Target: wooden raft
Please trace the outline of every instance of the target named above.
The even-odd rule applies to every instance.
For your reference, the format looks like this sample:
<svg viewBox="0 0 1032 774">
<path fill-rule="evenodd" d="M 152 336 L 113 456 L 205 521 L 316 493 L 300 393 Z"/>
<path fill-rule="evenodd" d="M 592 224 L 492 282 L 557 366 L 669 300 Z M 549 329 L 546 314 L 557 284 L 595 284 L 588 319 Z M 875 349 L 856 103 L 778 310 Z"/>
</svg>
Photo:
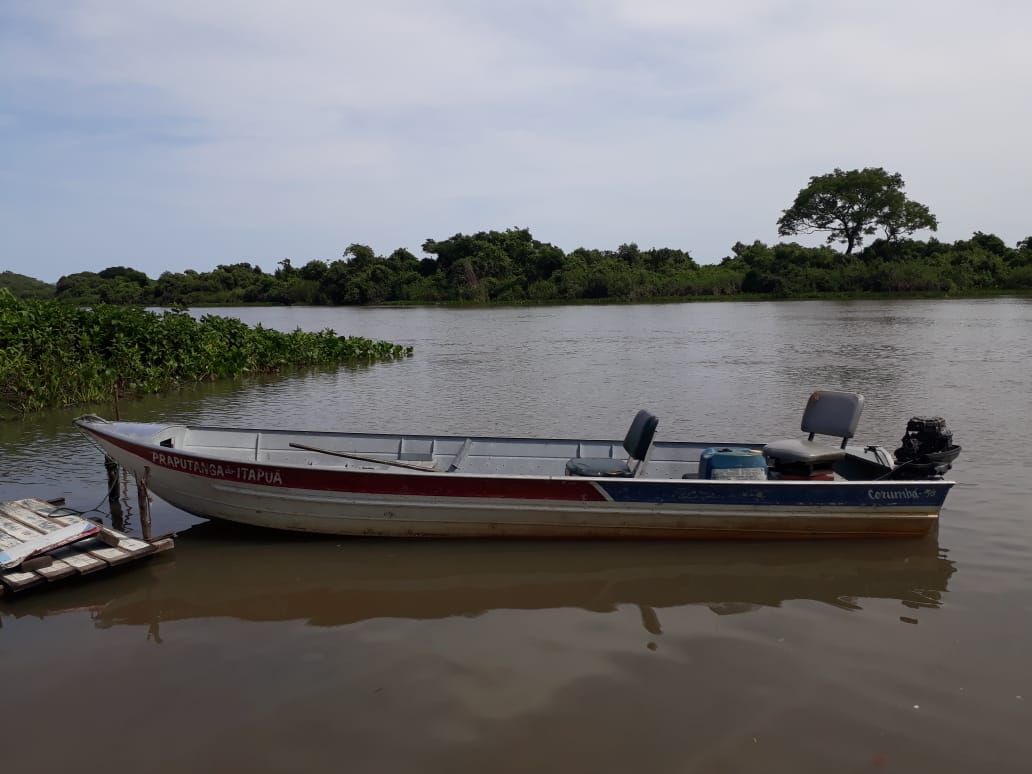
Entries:
<svg viewBox="0 0 1032 774">
<path fill-rule="evenodd" d="M 167 537 L 152 541 L 141 540 L 102 525 L 95 535 L 71 544 L 25 560 L 16 568 L 0 572 L 0 582 L 5 593 L 12 594 L 28 589 L 109 569 L 171 549 L 174 544 L 172 538 Z M 42 538 L 48 534 L 84 521 L 81 515 L 67 508 L 34 499 L 0 502 L 0 551 Z"/>
</svg>

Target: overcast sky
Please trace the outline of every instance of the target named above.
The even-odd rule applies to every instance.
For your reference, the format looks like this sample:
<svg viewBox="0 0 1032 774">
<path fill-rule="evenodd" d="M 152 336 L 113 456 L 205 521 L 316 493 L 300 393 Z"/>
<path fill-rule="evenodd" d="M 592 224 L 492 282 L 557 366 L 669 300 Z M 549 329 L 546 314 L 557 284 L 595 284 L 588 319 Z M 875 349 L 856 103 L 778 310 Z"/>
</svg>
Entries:
<svg viewBox="0 0 1032 774">
<path fill-rule="evenodd" d="M 775 221 L 813 174 L 874 165 L 903 174 L 907 193 L 939 216 L 941 240 L 968 239 L 975 230 L 995 233 L 1011 245 L 1032 233 L 1032 4 L 1026 0 L 709 1 L 675 0 L 294 0 L 280 3 L 258 0 L 0 0 L 0 267 L 53 282 L 64 274 L 126 264 L 150 275 L 248 261 L 272 272 L 279 261 L 335 260 L 351 242 L 368 244 L 379 254 L 464 232 L 521 227 L 568 251 L 580 246 L 613 250 L 622 243 L 686 249 L 702 264 L 720 260 L 736 241 L 778 242 Z"/>
</svg>

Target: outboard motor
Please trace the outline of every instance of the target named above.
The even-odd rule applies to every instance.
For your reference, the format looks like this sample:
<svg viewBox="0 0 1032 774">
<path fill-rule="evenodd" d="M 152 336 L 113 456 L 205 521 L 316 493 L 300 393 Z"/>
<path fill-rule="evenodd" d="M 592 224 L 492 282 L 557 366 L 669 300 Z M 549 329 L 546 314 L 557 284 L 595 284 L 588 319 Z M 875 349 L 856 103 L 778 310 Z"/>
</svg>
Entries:
<svg viewBox="0 0 1032 774">
<path fill-rule="evenodd" d="M 961 450 L 960 446 L 953 444 L 952 434 L 942 417 L 913 417 L 907 423 L 906 432 L 901 441 L 901 447 L 895 450 L 894 455 L 896 464 L 892 477 L 898 479 L 931 479 L 940 478 L 951 468 L 951 464 L 957 457 Z"/>
</svg>

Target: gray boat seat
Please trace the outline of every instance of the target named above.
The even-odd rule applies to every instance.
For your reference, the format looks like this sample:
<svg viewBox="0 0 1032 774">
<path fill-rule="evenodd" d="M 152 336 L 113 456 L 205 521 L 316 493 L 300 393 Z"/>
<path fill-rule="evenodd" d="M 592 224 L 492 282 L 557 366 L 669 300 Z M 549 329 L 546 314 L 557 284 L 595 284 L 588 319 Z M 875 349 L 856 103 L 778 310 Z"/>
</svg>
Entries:
<svg viewBox="0 0 1032 774">
<path fill-rule="evenodd" d="M 776 441 L 765 446 L 763 452 L 774 467 L 792 466 L 810 470 L 820 467 L 829 467 L 835 462 L 844 458 L 847 443 L 855 434 L 864 403 L 864 396 L 858 393 L 838 391 L 815 391 L 809 398 L 801 423 L 801 430 L 809 434 L 807 439 L 792 439 Z M 838 447 L 814 439 L 816 435 L 829 436 L 842 439 Z"/>
<path fill-rule="evenodd" d="M 566 475 L 595 477 L 632 477 L 636 474 L 647 454 L 652 443 L 658 424 L 658 418 L 647 411 L 641 409 L 635 417 L 623 442 L 623 447 L 630 457 L 626 460 L 615 458 L 573 458 L 566 462 Z"/>
</svg>

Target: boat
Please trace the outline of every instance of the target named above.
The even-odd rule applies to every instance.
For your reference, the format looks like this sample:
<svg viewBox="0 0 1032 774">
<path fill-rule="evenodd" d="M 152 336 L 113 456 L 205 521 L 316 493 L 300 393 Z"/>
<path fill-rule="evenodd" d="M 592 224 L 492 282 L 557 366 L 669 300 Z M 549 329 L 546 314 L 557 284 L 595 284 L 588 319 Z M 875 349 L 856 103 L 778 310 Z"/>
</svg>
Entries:
<svg viewBox="0 0 1032 774">
<path fill-rule="evenodd" d="M 76 426 L 110 458 L 132 473 L 141 485 L 173 506 L 198 516 L 275 529 L 346 536 L 419 537 L 739 539 L 896 537 L 925 535 L 936 524 L 952 482 L 943 477 L 960 450 L 940 417 L 912 417 L 895 458 L 884 447 L 852 444 L 865 400 L 859 393 L 822 390 L 810 394 L 800 427 L 806 437 L 749 445 L 655 439 L 659 419 L 644 409 L 638 412 L 623 440 L 509 438 L 254 429 L 111 421 L 92 415 L 76 418 Z"/>
</svg>

